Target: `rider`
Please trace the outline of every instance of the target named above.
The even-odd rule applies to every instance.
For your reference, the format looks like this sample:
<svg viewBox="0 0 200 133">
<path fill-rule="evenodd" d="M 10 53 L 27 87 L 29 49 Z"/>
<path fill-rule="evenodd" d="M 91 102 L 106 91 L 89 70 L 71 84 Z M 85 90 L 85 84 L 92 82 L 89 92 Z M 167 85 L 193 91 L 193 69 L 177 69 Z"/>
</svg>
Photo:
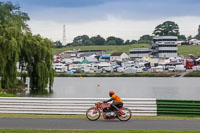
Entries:
<svg viewBox="0 0 200 133">
<path fill-rule="evenodd" d="M 123 102 L 120 97 L 113 92 L 114 91 L 109 91 L 109 95 L 111 98 L 109 100 L 105 101 L 102 102 L 106 103 L 112 101 L 114 102 L 111 104 L 111 107 L 117 110 L 117 113 L 121 112 L 120 111 L 118 107 L 118 106 L 122 105 L 120 106 L 123 106 Z"/>
</svg>

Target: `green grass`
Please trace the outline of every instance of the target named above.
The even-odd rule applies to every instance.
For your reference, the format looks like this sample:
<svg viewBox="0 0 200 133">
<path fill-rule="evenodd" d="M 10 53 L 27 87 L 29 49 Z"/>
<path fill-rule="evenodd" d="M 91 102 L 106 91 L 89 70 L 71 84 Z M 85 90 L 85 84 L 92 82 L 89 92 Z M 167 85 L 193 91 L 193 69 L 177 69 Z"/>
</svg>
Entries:
<svg viewBox="0 0 200 133">
<path fill-rule="evenodd" d="M 22 129 L 0 129 L 0 133 L 199 133 L 199 131 L 179 131 L 163 130 L 38 130 Z"/>
<path fill-rule="evenodd" d="M 0 118 L 86 118 L 86 116 L 84 115 L 52 115 L 38 114 L 19 114 L 5 113 L 0 113 Z"/>
<path fill-rule="evenodd" d="M 129 54 L 129 50 L 133 48 L 146 48 L 150 46 L 147 44 L 133 44 L 131 45 L 124 45 L 120 46 L 116 45 L 110 45 L 94 46 L 72 46 L 61 48 L 53 48 L 53 54 L 56 55 L 57 55 L 63 52 L 64 51 L 77 49 L 84 50 L 105 50 L 108 52 L 106 53 L 120 52 L 124 52 L 128 54 Z"/>
<path fill-rule="evenodd" d="M 9 114 L 0 113 L 0 118 L 77 118 L 86 119 L 86 116 L 84 115 L 51 115 L 35 114 L 13 114 L 7 113 Z M 200 117 L 189 117 L 183 116 L 185 117 L 181 116 L 132 116 L 132 119 L 146 119 L 161 120 L 200 120 Z M 101 118 L 102 120 L 102 117 Z"/>
<path fill-rule="evenodd" d="M 200 72 L 189 72 L 191 73 L 187 73 L 184 77 L 200 77 Z"/>
<path fill-rule="evenodd" d="M 135 48 L 146 48 L 150 46 L 151 45 L 145 44 L 134 44 L 130 45 L 125 45 L 121 46 L 115 45 L 111 45 L 95 46 L 71 46 L 63 48 L 53 48 L 53 54 L 56 55 L 57 55 L 63 52 L 64 51 L 77 49 L 84 50 L 107 50 L 107 53 L 120 52 L 124 52 L 128 54 L 129 54 L 129 50 Z M 184 55 L 182 56 L 188 57 L 191 53 L 194 56 L 200 56 L 200 46 L 194 45 L 195 46 L 188 45 L 190 46 L 185 45 L 183 46 L 178 46 L 178 54 L 179 56 Z"/>
<path fill-rule="evenodd" d="M 0 92 L 0 97 L 16 97 L 16 95 L 15 94 L 11 94 L 4 92 Z"/>
<path fill-rule="evenodd" d="M 194 45 L 191 45 L 187 46 L 189 45 L 185 45 L 183 46 L 179 46 L 178 49 L 178 54 L 179 56 L 184 55 L 182 56 L 187 57 L 191 54 L 194 56 L 200 56 L 200 46 L 196 45 L 192 46 Z"/>
</svg>

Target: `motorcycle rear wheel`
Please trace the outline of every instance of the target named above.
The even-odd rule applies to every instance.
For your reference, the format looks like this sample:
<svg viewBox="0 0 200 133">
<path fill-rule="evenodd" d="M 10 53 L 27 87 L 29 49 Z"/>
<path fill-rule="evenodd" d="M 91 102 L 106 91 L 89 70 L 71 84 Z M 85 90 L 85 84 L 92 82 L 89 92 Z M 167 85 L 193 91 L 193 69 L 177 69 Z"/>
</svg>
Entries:
<svg viewBox="0 0 200 133">
<path fill-rule="evenodd" d="M 101 114 L 100 110 L 94 107 L 90 108 L 89 108 L 86 113 L 86 116 L 89 120 L 94 121 L 98 120 Z"/>
<path fill-rule="evenodd" d="M 122 108 L 121 111 L 122 112 L 125 114 L 119 113 L 117 114 L 117 118 L 121 121 L 128 121 L 131 117 L 132 115 L 131 110 L 130 110 L 127 108 Z"/>
</svg>

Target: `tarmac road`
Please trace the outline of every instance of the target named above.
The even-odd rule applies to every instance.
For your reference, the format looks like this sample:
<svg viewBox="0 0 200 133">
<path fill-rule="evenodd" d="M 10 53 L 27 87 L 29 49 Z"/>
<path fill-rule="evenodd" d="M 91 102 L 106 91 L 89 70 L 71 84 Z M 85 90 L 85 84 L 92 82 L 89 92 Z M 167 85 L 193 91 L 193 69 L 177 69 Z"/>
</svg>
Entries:
<svg viewBox="0 0 200 133">
<path fill-rule="evenodd" d="M 100 119 L 96 121 L 90 121 L 86 119 L 78 119 L 72 118 L 74 119 L 65 118 L 59 119 L 61 118 L 0 118 L 0 129 L 67 129 L 69 130 L 73 129 L 81 130 L 127 130 L 134 129 L 155 130 L 199 130 L 200 132 L 200 121 L 198 120 L 135 120 L 133 119 L 126 122 L 122 122 L 116 119 L 117 120 L 106 120 Z"/>
</svg>

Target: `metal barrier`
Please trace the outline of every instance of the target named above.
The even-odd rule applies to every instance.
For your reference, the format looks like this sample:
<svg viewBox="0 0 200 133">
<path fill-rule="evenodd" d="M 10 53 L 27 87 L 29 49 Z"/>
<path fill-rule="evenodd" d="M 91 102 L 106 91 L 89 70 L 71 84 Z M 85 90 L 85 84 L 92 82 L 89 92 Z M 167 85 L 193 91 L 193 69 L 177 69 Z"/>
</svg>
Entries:
<svg viewBox="0 0 200 133">
<path fill-rule="evenodd" d="M 188 100 L 157 100 L 157 114 L 161 116 L 161 115 L 180 116 L 200 116 L 200 101 Z"/>
<path fill-rule="evenodd" d="M 93 107 L 96 102 L 106 100 L 109 98 L 40 98 L 20 97 L 0 97 L 0 113 L 19 113 L 40 114 L 85 114 L 88 108 Z M 156 116 L 157 114 L 157 110 L 156 99 L 146 98 L 122 98 L 125 107 L 129 108 L 132 112 L 132 115 L 143 116 Z"/>
</svg>

